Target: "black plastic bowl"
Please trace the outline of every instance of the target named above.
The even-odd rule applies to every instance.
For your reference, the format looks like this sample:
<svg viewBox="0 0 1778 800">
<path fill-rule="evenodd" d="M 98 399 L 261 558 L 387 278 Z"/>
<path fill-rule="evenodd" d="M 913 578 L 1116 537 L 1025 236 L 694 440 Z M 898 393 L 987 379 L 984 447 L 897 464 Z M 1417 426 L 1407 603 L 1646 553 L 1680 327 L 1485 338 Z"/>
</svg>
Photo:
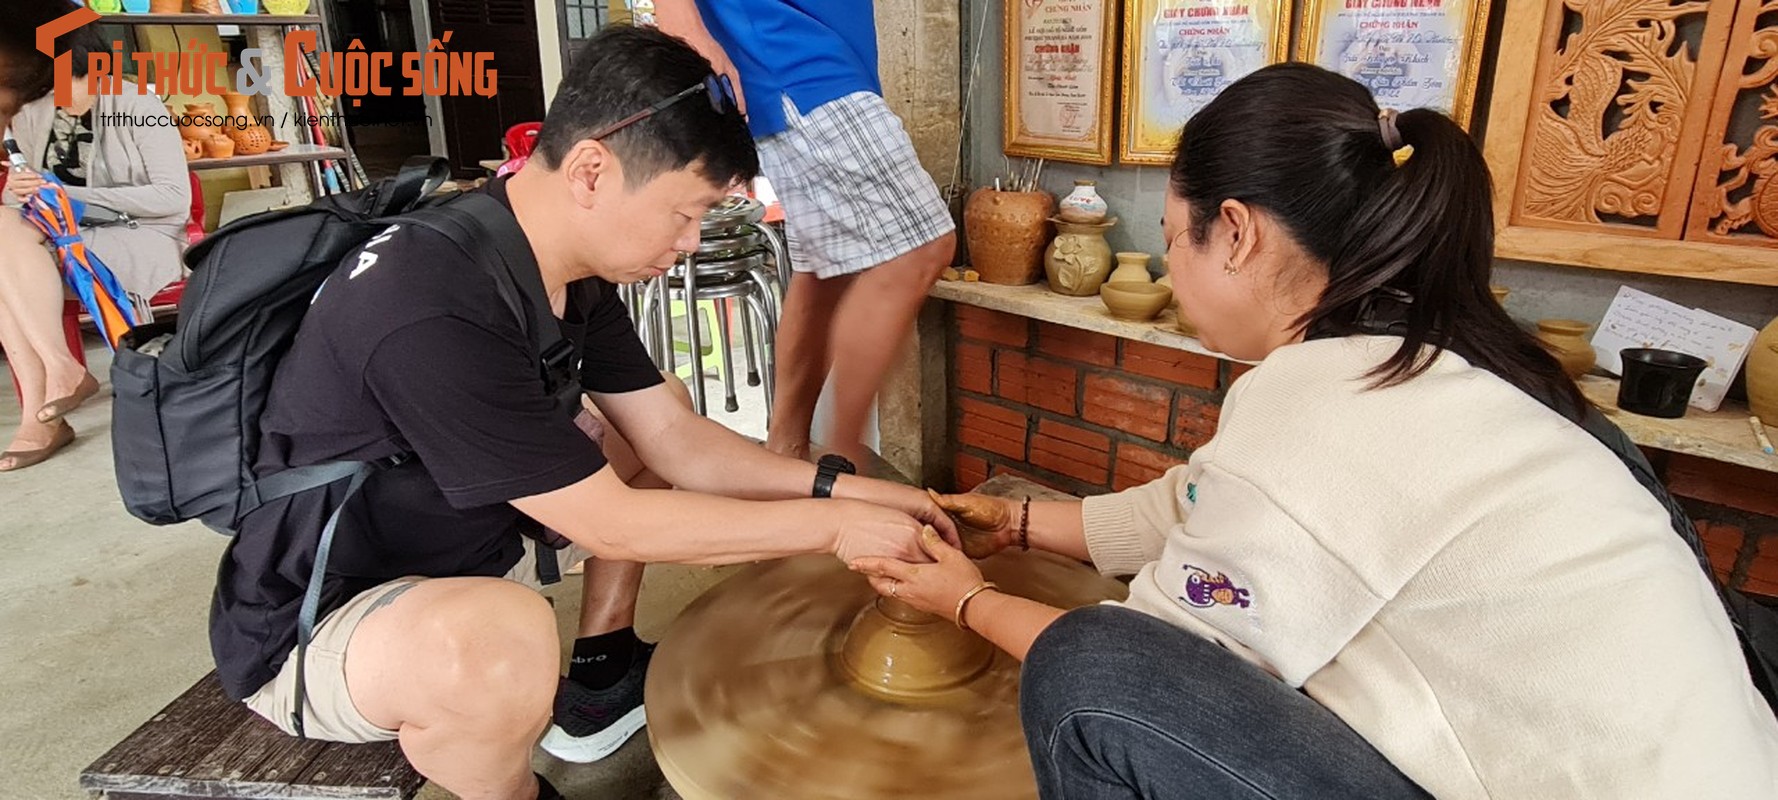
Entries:
<svg viewBox="0 0 1778 800">
<path fill-rule="evenodd" d="M 1688 354 L 1668 350 L 1644 348 L 1622 349 L 1623 372 L 1618 397 L 1618 406 L 1625 411 L 1659 418 L 1679 418 L 1684 416 L 1689 400 L 1699 376 L 1707 364 L 1705 360 Z"/>
</svg>

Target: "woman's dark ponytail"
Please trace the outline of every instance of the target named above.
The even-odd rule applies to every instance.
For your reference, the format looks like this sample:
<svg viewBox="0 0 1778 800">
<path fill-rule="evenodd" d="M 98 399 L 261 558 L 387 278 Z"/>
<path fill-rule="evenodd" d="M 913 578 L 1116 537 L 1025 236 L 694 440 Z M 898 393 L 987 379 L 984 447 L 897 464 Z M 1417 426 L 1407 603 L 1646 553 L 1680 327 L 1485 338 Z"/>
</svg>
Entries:
<svg viewBox="0 0 1778 800">
<path fill-rule="evenodd" d="M 1380 386 L 1404 382 L 1427 369 L 1436 350 L 1449 350 L 1531 394 L 1579 412 L 1587 403 L 1553 357 L 1506 314 L 1487 289 L 1493 261 L 1492 185 L 1486 163 L 1471 137 L 1442 113 L 1416 108 L 1384 121 L 1368 91 L 1355 81 L 1311 65 L 1285 64 L 1264 68 L 1230 86 L 1186 125 L 1172 171 L 1173 190 L 1192 205 L 1194 238 L 1201 239 L 1222 200 L 1233 198 L 1267 209 L 1289 227 L 1301 246 L 1327 266 L 1328 284 L 1319 304 L 1299 321 L 1311 337 L 1377 331 L 1379 309 L 1385 309 L 1390 333 L 1403 336 L 1403 346 L 1372 373 Z M 1391 146 L 1394 133 L 1411 152 Z"/>
</svg>

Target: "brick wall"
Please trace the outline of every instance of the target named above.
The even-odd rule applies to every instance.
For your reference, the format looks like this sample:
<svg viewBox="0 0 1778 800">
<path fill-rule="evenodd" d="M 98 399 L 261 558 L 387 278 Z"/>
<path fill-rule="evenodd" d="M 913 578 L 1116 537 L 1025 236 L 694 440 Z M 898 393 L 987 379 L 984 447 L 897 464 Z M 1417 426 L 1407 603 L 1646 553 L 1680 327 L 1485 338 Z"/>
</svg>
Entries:
<svg viewBox="0 0 1778 800">
<path fill-rule="evenodd" d="M 1145 483 L 1185 460 L 1215 432 L 1224 390 L 1248 367 L 1232 362 L 960 304 L 950 304 L 949 355 L 954 489 L 967 490 L 996 474 L 1013 474 L 1076 495 L 1105 493 Z M 1714 568 L 1721 578 L 1751 593 L 1778 597 L 1778 474 L 1685 455 L 1650 451 L 1649 455 L 1697 521 Z"/>
<path fill-rule="evenodd" d="M 1114 491 L 1150 481 L 1172 466 L 1182 463 L 1214 433 L 1224 389 L 1244 368 L 1240 365 L 1206 356 L 1037 321 L 965 305 L 955 305 L 951 358 L 955 452 L 953 466 L 959 490 L 970 488 L 995 474 L 1011 473 L 1078 495 Z"/>
</svg>

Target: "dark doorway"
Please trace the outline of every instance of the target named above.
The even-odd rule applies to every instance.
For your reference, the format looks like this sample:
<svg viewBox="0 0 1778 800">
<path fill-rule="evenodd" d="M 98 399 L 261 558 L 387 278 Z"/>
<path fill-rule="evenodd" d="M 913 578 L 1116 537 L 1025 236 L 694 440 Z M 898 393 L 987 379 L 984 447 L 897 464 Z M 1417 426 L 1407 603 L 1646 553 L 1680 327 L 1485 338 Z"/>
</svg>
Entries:
<svg viewBox="0 0 1778 800">
<path fill-rule="evenodd" d="M 493 98 L 474 95 L 441 97 L 443 130 L 452 166 L 459 177 L 472 178 L 487 174 L 479 161 L 502 159 L 503 134 L 509 127 L 524 122 L 541 121 L 545 113 L 535 7 L 532 0 L 426 0 L 435 39 L 450 30 L 449 52 L 492 52 L 498 73 L 497 90 Z"/>
<path fill-rule="evenodd" d="M 388 96 L 365 96 L 356 105 L 348 101 L 341 104 L 354 150 L 371 181 L 394 173 L 408 157 L 430 152 L 425 98 L 395 92 Z M 417 41 L 410 0 L 327 0 L 332 49 L 343 53 L 354 39 L 362 42 L 367 51 L 401 53 L 423 50 L 426 43 Z M 404 87 L 410 82 L 402 76 L 399 57 L 382 75 L 383 86 Z"/>
</svg>

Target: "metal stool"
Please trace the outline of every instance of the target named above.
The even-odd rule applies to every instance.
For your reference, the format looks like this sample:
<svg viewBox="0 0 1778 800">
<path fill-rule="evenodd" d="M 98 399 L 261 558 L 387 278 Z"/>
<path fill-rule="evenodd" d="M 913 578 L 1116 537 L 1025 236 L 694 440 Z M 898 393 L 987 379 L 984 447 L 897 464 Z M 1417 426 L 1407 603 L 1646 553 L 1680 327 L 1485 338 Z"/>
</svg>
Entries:
<svg viewBox="0 0 1778 800">
<path fill-rule="evenodd" d="M 689 258 L 649 284 L 639 302 L 644 342 L 662 370 L 672 372 L 677 360 L 673 351 L 672 306 L 676 300 L 686 308 L 693 379 L 691 387 L 695 406 L 700 415 L 708 412 L 702 379 L 704 374 L 704 338 L 697 306 L 704 301 L 715 301 L 719 324 L 717 335 L 725 393 L 725 408 L 731 412 L 738 410 L 732 356 L 733 343 L 730 322 L 734 317 L 734 300 L 740 300 L 740 320 L 749 370 L 748 385 L 763 385 L 768 421 L 774 396 L 773 375 L 773 349 L 777 324 L 775 290 L 764 270 L 765 255 L 759 252 L 719 261 L 695 262 Z"/>
<path fill-rule="evenodd" d="M 691 386 L 696 408 L 701 415 L 708 409 L 703 384 L 703 333 L 700 329 L 698 307 L 703 301 L 714 301 L 721 324 L 718 336 L 727 411 L 738 410 L 733 374 L 731 322 L 738 298 L 748 386 L 764 386 L 768 419 L 772 400 L 773 344 L 790 263 L 784 239 L 777 230 L 760 222 L 765 212 L 764 205 L 750 198 L 733 196 L 706 214 L 700 225 L 700 244 L 694 252 L 686 253 L 668 273 L 641 287 L 627 287 L 625 296 L 635 323 L 652 357 L 664 372 L 676 369 L 672 308 L 675 302 L 682 303 L 687 312 L 691 363 L 696 377 Z"/>
</svg>

